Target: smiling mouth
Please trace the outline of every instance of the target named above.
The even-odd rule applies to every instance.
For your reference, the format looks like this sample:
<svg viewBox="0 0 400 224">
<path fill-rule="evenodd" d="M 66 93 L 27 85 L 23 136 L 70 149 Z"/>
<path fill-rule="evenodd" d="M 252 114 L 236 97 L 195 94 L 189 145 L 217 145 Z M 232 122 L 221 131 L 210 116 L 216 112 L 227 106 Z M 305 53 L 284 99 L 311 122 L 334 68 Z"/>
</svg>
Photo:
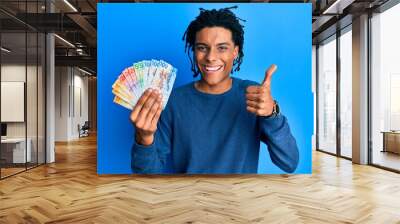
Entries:
<svg viewBox="0 0 400 224">
<path fill-rule="evenodd" d="M 218 66 L 210 66 L 204 65 L 205 70 L 208 72 L 215 72 L 220 70 L 224 67 L 222 65 Z"/>
</svg>

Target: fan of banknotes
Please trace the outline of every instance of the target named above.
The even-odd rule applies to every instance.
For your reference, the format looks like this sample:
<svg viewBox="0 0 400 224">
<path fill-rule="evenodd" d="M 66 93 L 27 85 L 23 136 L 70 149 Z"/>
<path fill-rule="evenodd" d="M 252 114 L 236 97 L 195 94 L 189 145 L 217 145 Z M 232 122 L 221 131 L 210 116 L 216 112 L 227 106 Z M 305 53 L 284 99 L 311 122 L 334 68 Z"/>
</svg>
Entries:
<svg viewBox="0 0 400 224">
<path fill-rule="evenodd" d="M 158 89 L 162 94 L 162 107 L 164 109 L 169 97 L 176 77 L 177 69 L 172 66 L 168 63 L 162 60 L 144 60 L 133 64 L 133 66 L 124 69 L 112 86 L 112 92 L 115 96 L 113 101 L 118 104 L 128 109 L 132 110 L 143 93 L 147 88 Z"/>
</svg>

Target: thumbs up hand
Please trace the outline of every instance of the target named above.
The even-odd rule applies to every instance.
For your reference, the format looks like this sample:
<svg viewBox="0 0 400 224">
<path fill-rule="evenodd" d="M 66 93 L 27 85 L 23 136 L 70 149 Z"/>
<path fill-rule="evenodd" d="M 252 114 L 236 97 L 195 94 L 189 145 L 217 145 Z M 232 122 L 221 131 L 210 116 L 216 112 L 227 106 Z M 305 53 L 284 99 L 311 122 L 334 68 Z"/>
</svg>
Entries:
<svg viewBox="0 0 400 224">
<path fill-rule="evenodd" d="M 273 73 L 276 71 L 277 67 L 275 64 L 272 64 L 265 73 L 265 78 L 261 85 L 248 86 L 246 90 L 246 96 L 247 110 L 259 116 L 268 116 L 272 114 L 275 104 L 275 102 L 271 95 L 271 81 Z"/>
</svg>

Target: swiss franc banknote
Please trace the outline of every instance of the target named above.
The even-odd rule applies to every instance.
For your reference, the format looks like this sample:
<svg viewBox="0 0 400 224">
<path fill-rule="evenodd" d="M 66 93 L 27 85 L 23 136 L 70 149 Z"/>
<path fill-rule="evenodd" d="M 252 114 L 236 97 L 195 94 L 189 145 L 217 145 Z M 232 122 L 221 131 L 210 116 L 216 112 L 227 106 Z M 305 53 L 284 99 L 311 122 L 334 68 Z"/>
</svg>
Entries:
<svg viewBox="0 0 400 224">
<path fill-rule="evenodd" d="M 145 90 L 150 88 L 159 90 L 162 95 L 163 110 L 165 107 L 173 87 L 177 73 L 177 69 L 170 64 L 162 60 L 145 60 L 133 63 L 133 65 L 124 69 L 112 86 L 112 92 L 115 96 L 113 102 L 118 104 L 128 109 L 132 110 L 135 106 Z"/>
</svg>

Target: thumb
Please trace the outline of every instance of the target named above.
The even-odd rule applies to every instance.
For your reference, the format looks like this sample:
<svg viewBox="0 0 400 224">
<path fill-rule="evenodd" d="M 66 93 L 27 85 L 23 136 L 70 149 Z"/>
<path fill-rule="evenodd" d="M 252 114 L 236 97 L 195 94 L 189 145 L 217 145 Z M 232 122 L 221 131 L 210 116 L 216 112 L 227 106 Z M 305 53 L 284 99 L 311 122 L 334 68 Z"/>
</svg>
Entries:
<svg viewBox="0 0 400 224">
<path fill-rule="evenodd" d="M 266 86 L 270 85 L 273 73 L 277 70 L 277 66 L 274 64 L 273 64 L 266 70 L 265 75 L 265 77 L 263 81 L 262 86 Z"/>
</svg>

